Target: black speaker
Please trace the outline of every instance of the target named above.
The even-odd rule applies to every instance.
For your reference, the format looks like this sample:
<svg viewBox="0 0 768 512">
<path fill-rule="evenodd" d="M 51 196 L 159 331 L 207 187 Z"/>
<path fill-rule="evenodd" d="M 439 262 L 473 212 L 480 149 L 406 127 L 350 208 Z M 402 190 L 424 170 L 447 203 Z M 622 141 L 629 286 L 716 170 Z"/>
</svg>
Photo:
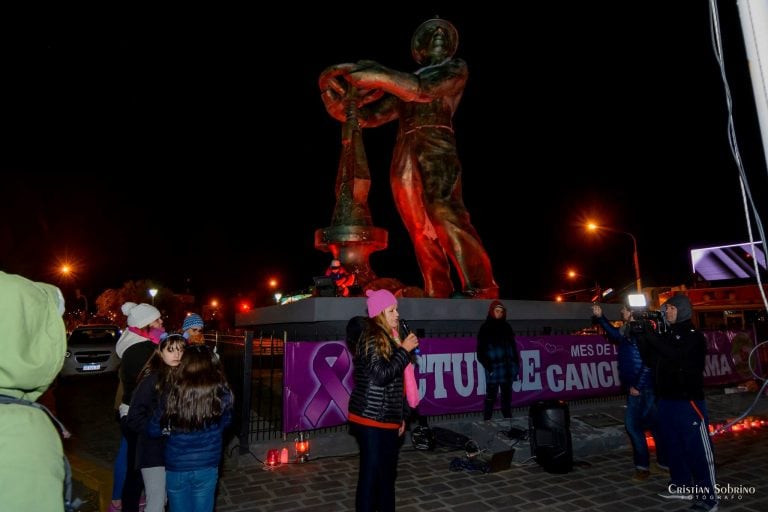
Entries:
<svg viewBox="0 0 768 512">
<path fill-rule="evenodd" d="M 573 461 L 572 440 L 570 430 L 570 420 L 568 404 L 564 401 L 556 400 L 540 401 L 530 405 L 529 416 L 529 439 L 531 450 L 531 454 L 536 460 L 547 472 L 560 474 L 570 472 L 573 468 Z"/>
</svg>

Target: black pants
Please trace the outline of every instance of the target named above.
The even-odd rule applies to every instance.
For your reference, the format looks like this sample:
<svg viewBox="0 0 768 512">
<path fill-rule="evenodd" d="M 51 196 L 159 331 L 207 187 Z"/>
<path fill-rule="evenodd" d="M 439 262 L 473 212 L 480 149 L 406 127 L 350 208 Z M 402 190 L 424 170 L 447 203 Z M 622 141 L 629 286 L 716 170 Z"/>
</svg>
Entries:
<svg viewBox="0 0 768 512">
<path fill-rule="evenodd" d="M 121 421 L 121 430 L 127 442 L 127 469 L 122 494 L 122 512 L 138 512 L 140 499 L 143 488 L 143 479 L 140 471 L 137 467 L 137 448 L 138 434 L 126 426 L 124 418 Z"/>
<path fill-rule="evenodd" d="M 395 512 L 395 483 L 397 472 L 397 465 L 401 439 L 397 429 L 384 429 L 375 427 L 353 424 L 349 430 L 358 441 L 360 460 L 355 504 L 357 512 Z"/>
<path fill-rule="evenodd" d="M 484 403 L 484 420 L 490 420 L 492 417 L 495 404 L 499 388 L 501 389 L 501 410 L 504 418 L 511 418 L 511 403 L 512 381 L 506 381 L 500 384 L 495 384 L 487 383 L 486 388 L 486 395 Z"/>
</svg>

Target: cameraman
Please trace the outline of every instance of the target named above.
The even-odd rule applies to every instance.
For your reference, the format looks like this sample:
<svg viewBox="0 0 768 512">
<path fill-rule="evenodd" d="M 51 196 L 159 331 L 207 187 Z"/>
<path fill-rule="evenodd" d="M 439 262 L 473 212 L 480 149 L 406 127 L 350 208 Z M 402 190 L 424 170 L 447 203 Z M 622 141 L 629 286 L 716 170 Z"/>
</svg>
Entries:
<svg viewBox="0 0 768 512">
<path fill-rule="evenodd" d="M 602 307 L 598 304 L 593 304 L 592 309 L 595 322 L 602 327 L 610 341 L 618 346 L 618 364 L 619 376 L 623 389 L 627 394 L 627 402 L 625 414 L 625 428 L 632 445 L 635 470 L 632 480 L 643 481 L 650 477 L 650 459 L 648 446 L 645 434 L 646 428 L 651 429 L 656 445 L 656 455 L 657 465 L 667 471 L 666 452 L 660 449 L 663 444 L 657 431 L 657 415 L 653 384 L 652 371 L 643 363 L 636 339 L 629 324 L 635 320 L 631 310 L 627 305 L 623 305 L 620 311 L 624 323 L 619 330 L 613 326 L 603 315 Z"/>
<path fill-rule="evenodd" d="M 692 510 L 717 510 L 717 497 L 715 491 L 715 469 L 712 443 L 709 437 L 707 411 L 704 398 L 703 381 L 707 343 L 702 333 L 695 329 L 692 323 L 692 307 L 687 295 L 674 295 L 662 307 L 669 328 L 664 334 L 658 334 L 647 321 L 637 324 L 639 346 L 644 360 L 654 371 L 660 428 L 669 461 L 671 481 L 666 491 L 658 494 L 665 498 L 696 499 Z"/>
</svg>

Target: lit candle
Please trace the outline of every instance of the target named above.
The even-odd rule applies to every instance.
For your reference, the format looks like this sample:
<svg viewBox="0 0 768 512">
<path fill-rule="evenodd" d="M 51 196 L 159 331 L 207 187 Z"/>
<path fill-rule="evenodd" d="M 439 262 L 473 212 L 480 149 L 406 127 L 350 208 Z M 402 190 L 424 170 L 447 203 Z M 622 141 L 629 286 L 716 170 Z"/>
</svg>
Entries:
<svg viewBox="0 0 768 512">
<path fill-rule="evenodd" d="M 269 466 L 277 466 L 280 462 L 280 455 L 279 450 L 275 449 L 269 449 L 267 455 L 266 464 Z"/>
</svg>

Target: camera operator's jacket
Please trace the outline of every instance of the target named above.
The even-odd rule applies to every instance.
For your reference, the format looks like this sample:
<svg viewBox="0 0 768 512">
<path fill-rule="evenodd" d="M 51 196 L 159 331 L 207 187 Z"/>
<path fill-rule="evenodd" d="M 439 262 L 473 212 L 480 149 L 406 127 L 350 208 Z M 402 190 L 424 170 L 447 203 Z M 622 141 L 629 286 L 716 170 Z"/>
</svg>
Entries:
<svg viewBox="0 0 768 512">
<path fill-rule="evenodd" d="M 603 315 L 596 317 L 596 321 L 604 330 L 610 340 L 618 345 L 618 361 L 619 377 L 623 388 L 626 390 L 630 387 L 634 387 L 638 390 L 642 390 L 653 387 L 653 379 L 651 369 L 643 362 L 637 342 L 636 338 L 630 333 L 629 325 L 625 324 L 621 330 L 613 326 Z M 624 336 L 623 332 L 627 332 L 629 334 Z"/>
<path fill-rule="evenodd" d="M 707 348 L 706 339 L 702 333 L 696 330 L 690 320 L 672 324 L 666 333 L 658 335 L 647 329 L 637 335 L 644 361 L 654 370 L 655 384 L 655 392 L 658 399 L 675 400 L 704 400 L 703 377 Z"/>
<path fill-rule="evenodd" d="M 370 336 L 359 346 L 354 358 L 354 388 L 351 394 L 348 409 L 350 422 L 381 428 L 399 428 L 408 410 L 404 394 L 404 370 L 410 361 L 409 353 L 388 336 L 391 352 L 389 359 L 385 359 L 376 349 L 376 340 Z"/>
</svg>

